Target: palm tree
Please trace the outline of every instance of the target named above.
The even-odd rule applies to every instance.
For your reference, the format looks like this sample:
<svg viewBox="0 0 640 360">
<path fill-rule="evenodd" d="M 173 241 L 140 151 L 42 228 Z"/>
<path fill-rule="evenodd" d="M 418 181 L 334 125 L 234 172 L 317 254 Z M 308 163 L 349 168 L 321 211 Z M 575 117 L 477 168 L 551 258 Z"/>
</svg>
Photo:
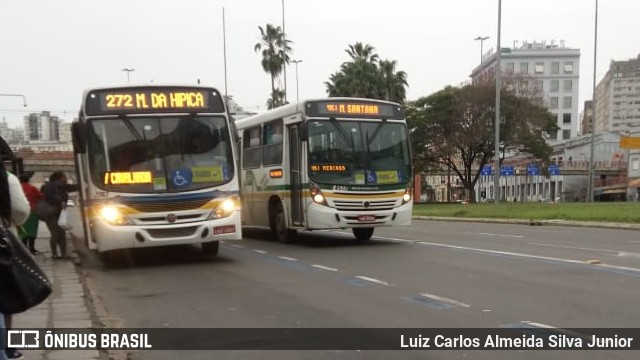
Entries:
<svg viewBox="0 0 640 360">
<path fill-rule="evenodd" d="M 285 64 L 289 62 L 290 59 L 288 54 L 291 52 L 291 47 L 289 46 L 290 40 L 286 40 L 283 32 L 280 26 L 274 26 L 268 23 L 265 28 L 258 26 L 261 34 L 261 42 L 255 44 L 254 49 L 255 52 L 261 51 L 262 58 L 261 63 L 263 70 L 271 76 L 271 95 L 275 94 L 277 90 L 275 83 L 276 80 L 282 71 Z"/>
<path fill-rule="evenodd" d="M 347 52 L 354 62 L 363 61 L 374 63 L 378 61 L 378 56 L 375 52 L 375 48 L 369 44 L 364 45 L 362 42 L 357 42 L 353 45 L 349 45 L 349 49 L 345 50 Z"/>
<path fill-rule="evenodd" d="M 267 105 L 268 109 L 273 109 L 280 106 L 285 105 L 284 98 L 284 91 L 280 89 L 275 89 L 272 93 L 270 97 L 267 101 Z"/>
<path fill-rule="evenodd" d="M 396 71 L 397 60 L 382 60 L 378 63 L 382 94 L 384 99 L 390 101 L 403 102 L 406 96 L 406 86 L 408 86 L 406 71 Z"/>
<path fill-rule="evenodd" d="M 379 56 L 374 52 L 375 48 L 368 44 L 357 42 L 345 50 L 352 60 L 342 64 L 339 71 L 332 74 L 327 82 L 325 82 L 327 93 L 331 96 L 361 97 L 388 100 L 403 103 L 406 97 L 407 75 L 405 71 L 396 71 L 397 61 L 393 60 L 387 60 L 379 61 Z"/>
</svg>

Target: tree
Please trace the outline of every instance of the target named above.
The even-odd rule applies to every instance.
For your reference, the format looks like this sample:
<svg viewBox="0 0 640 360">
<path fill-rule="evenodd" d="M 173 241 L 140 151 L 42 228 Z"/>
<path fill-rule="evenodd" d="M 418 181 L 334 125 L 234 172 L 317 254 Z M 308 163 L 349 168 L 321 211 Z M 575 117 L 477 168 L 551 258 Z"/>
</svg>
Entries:
<svg viewBox="0 0 640 360">
<path fill-rule="evenodd" d="M 380 87 L 382 91 L 382 95 L 385 100 L 400 99 L 404 100 L 406 96 L 407 76 L 406 72 L 402 71 L 396 71 L 397 60 L 383 60 L 378 63 L 379 69 L 379 76 L 381 83 Z"/>
<path fill-rule="evenodd" d="M 268 109 L 271 109 L 276 108 L 285 104 L 284 95 L 284 91 L 279 89 L 276 89 L 271 95 L 269 99 L 267 101 L 267 105 Z"/>
<path fill-rule="evenodd" d="M 271 100 L 275 99 L 273 95 L 278 91 L 275 84 L 285 65 L 289 63 L 289 54 L 292 50 L 289 45 L 292 41 L 284 39 L 286 38 L 280 26 L 274 26 L 268 23 L 264 28 L 259 26 L 261 37 L 261 42 L 254 44 L 254 52 L 261 51 L 262 58 L 261 63 L 263 70 L 271 76 Z"/>
<path fill-rule="evenodd" d="M 388 100 L 403 103 L 406 97 L 407 75 L 405 71 L 396 71 L 397 60 L 387 60 L 379 61 L 379 57 L 372 45 L 357 42 L 345 50 L 349 56 L 351 60 L 342 64 L 339 71 L 332 74 L 327 82 L 325 82 L 329 96 L 359 97 Z"/>
<path fill-rule="evenodd" d="M 469 194 L 472 202 L 475 198 L 475 185 L 479 177 L 482 167 L 494 158 L 495 87 L 487 84 L 481 85 L 468 85 L 461 88 L 449 87 L 408 104 L 406 108 L 406 114 L 412 134 L 412 143 L 416 158 L 415 167 L 431 164 L 438 164 L 446 167 L 456 174 Z M 532 99 L 517 96 L 504 88 L 501 93 L 501 114 L 503 119 L 500 126 L 502 148 L 510 147 L 514 151 L 525 153 L 548 162 L 552 149 L 546 142 L 546 134 L 559 130 L 556 119 L 548 110 Z"/>
</svg>

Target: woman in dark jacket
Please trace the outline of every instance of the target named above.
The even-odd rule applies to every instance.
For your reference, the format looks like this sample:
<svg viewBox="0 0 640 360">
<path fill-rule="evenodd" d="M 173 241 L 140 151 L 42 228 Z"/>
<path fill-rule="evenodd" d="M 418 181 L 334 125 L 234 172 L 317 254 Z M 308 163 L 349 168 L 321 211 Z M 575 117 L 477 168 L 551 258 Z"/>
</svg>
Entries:
<svg viewBox="0 0 640 360">
<path fill-rule="evenodd" d="M 49 180 L 42 188 L 44 199 L 48 203 L 56 207 L 55 215 L 50 219 L 45 222 L 51 234 L 50 245 L 53 259 L 68 259 L 66 247 L 66 231 L 58 225 L 58 221 L 61 211 L 66 208 L 69 197 L 69 192 L 78 190 L 78 185 L 69 185 L 66 176 L 62 171 L 56 171 L 50 175 Z M 58 246 L 60 250 L 60 255 L 58 255 Z"/>
</svg>

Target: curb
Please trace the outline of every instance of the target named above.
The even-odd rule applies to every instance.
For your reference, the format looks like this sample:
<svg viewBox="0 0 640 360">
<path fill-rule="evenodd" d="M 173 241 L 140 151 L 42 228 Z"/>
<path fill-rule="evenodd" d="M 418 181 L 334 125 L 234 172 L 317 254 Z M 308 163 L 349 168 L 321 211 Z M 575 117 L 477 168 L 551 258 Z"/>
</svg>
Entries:
<svg viewBox="0 0 640 360">
<path fill-rule="evenodd" d="M 609 229 L 628 230 L 640 231 L 640 224 L 617 223 L 597 222 L 572 221 L 568 220 L 537 220 L 515 219 L 493 218 L 478 218 L 456 217 L 422 216 L 414 216 L 411 218 L 415 220 L 438 221 L 463 222 L 482 223 L 516 224 L 520 225 L 539 226 L 545 225 L 552 226 L 584 227 Z"/>
</svg>

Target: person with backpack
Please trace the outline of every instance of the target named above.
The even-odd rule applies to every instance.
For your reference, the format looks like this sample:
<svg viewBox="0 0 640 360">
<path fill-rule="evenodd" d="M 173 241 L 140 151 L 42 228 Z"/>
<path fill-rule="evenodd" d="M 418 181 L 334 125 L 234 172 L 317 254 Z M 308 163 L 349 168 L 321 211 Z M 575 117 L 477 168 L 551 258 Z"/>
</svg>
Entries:
<svg viewBox="0 0 640 360">
<path fill-rule="evenodd" d="M 7 229 L 17 236 L 17 227 L 23 224 L 27 219 L 30 213 L 30 205 L 22 189 L 19 179 L 14 175 L 4 170 L 4 163 L 3 165 L 0 169 L 0 219 L 7 227 Z M 22 359 L 22 354 L 16 349 L 6 347 L 7 343 L 2 343 L 2 353 L 0 356 L 0 360 L 9 359 Z M 10 329 L 12 324 L 12 319 L 11 315 L 3 315 L 4 319 L 4 324 L 0 328 L 0 333 L 4 338 L 4 329 Z"/>
</svg>

